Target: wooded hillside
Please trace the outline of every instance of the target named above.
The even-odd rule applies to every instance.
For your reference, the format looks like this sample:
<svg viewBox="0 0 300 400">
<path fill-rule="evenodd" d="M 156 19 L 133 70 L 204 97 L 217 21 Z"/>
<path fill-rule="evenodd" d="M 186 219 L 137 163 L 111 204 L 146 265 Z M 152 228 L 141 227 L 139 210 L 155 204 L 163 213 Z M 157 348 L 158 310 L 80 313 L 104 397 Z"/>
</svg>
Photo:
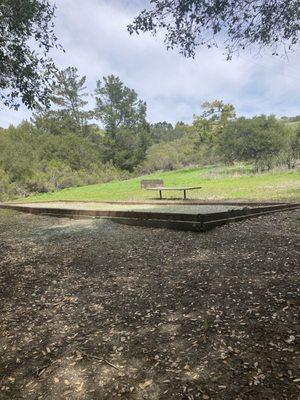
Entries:
<svg viewBox="0 0 300 400">
<path fill-rule="evenodd" d="M 165 121 L 150 124 L 147 120 L 147 106 L 133 89 L 128 88 L 118 77 L 111 75 L 97 81 L 94 93 L 94 108 L 87 101 L 86 76 L 79 76 L 76 68 L 70 67 L 59 73 L 57 83 L 53 86 L 50 108 L 39 106 L 31 122 L 23 122 L 18 126 L 0 130 L 0 194 L 2 201 L 17 196 L 55 191 L 64 188 L 123 179 L 160 170 L 165 171 L 186 167 L 220 163 L 231 164 L 238 161 L 253 163 L 255 172 L 264 171 L 280 165 L 289 169 L 293 168 L 300 153 L 300 116 L 290 118 L 260 115 L 251 118 L 237 117 L 234 106 L 218 100 L 203 103 L 199 115 L 194 115 L 191 125 L 179 121 L 174 125 Z"/>
</svg>

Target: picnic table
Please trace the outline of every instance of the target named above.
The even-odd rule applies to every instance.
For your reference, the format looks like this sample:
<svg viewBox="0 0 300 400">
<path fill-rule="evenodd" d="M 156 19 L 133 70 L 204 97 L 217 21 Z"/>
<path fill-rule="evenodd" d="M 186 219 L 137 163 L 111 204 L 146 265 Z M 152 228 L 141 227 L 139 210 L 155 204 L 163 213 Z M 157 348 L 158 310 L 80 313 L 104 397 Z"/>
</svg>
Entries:
<svg viewBox="0 0 300 400">
<path fill-rule="evenodd" d="M 178 187 L 180 186 L 168 187 L 164 186 L 164 184 L 163 180 L 142 180 L 141 182 L 141 186 L 143 189 L 155 191 L 159 191 L 159 198 L 163 200 L 162 193 L 164 191 L 183 191 L 183 198 L 187 200 L 186 192 L 190 190 L 202 189 L 201 188 L 200 186 L 186 186 Z"/>
</svg>

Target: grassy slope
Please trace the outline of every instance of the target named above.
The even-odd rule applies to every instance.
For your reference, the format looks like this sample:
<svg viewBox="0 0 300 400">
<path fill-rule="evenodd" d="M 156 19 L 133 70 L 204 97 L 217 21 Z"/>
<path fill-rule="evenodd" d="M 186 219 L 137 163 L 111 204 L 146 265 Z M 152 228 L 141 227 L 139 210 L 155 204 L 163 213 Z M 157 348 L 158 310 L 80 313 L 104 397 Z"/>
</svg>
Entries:
<svg viewBox="0 0 300 400">
<path fill-rule="evenodd" d="M 300 201 L 300 171 L 278 172 L 267 173 L 255 175 L 250 174 L 246 167 L 242 167 L 242 171 L 245 175 L 241 175 L 241 169 L 234 167 L 214 167 L 193 168 L 167 172 L 161 172 L 124 181 L 115 181 L 103 184 L 99 184 L 75 188 L 69 188 L 54 193 L 50 193 L 29 197 L 25 201 L 52 200 L 140 200 L 153 198 L 157 196 L 157 192 L 144 191 L 140 189 L 140 183 L 141 179 L 149 178 L 160 178 L 164 179 L 165 186 L 187 185 L 188 186 L 202 186 L 202 190 L 192 191 L 188 193 L 188 198 L 209 199 L 245 199 L 268 200 L 296 200 Z M 175 197 L 182 196 L 182 192 L 167 192 L 166 197 Z"/>
<path fill-rule="evenodd" d="M 288 122 L 287 125 L 287 126 L 293 129 L 294 130 L 298 129 L 299 127 L 300 129 L 300 121 L 296 121 L 292 122 Z"/>
</svg>

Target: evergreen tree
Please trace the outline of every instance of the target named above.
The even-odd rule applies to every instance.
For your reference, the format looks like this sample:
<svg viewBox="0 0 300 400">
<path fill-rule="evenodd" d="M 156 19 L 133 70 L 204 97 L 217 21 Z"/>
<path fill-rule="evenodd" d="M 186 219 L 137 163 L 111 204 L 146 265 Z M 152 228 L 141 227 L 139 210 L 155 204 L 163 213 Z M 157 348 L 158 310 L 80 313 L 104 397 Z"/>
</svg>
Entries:
<svg viewBox="0 0 300 400">
<path fill-rule="evenodd" d="M 143 160 L 147 149 L 151 141 L 149 131 L 149 126 L 146 120 L 146 113 L 147 109 L 145 101 L 139 100 L 136 91 L 129 88 L 124 85 L 120 78 L 112 75 L 103 78 L 103 82 L 98 80 L 95 92 L 96 98 L 96 106 L 94 112 L 95 118 L 101 121 L 105 129 L 106 133 L 104 140 L 104 151 L 103 153 L 104 161 L 111 161 L 117 166 L 121 168 L 131 170 Z"/>
<path fill-rule="evenodd" d="M 92 116 L 91 111 L 86 111 L 85 107 L 89 102 L 85 99 L 88 95 L 85 84 L 86 82 L 86 76 L 80 76 L 76 67 L 69 67 L 57 73 L 57 81 L 52 87 L 51 103 L 52 107 L 50 110 L 46 108 L 40 108 L 39 112 L 37 115 L 37 124 L 52 133 L 59 134 L 64 130 L 82 134 L 86 133 L 88 121 Z"/>
</svg>

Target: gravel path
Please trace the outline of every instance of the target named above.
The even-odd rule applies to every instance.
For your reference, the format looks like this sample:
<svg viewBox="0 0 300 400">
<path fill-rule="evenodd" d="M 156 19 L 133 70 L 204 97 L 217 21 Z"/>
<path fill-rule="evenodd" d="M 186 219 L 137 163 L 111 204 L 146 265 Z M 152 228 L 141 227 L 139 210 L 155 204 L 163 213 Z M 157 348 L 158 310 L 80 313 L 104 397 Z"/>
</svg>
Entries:
<svg viewBox="0 0 300 400">
<path fill-rule="evenodd" d="M 10 211 L 0 211 L 0 324 L 1 328 L 0 355 L 1 384 L 0 399 L 109 400 L 113 399 L 140 400 L 206 400 L 298 400 L 300 385 L 300 330 L 299 313 L 300 309 L 299 232 L 299 211 L 279 213 L 221 227 L 204 234 L 124 226 L 105 220 L 73 220 L 17 213 Z"/>
</svg>

